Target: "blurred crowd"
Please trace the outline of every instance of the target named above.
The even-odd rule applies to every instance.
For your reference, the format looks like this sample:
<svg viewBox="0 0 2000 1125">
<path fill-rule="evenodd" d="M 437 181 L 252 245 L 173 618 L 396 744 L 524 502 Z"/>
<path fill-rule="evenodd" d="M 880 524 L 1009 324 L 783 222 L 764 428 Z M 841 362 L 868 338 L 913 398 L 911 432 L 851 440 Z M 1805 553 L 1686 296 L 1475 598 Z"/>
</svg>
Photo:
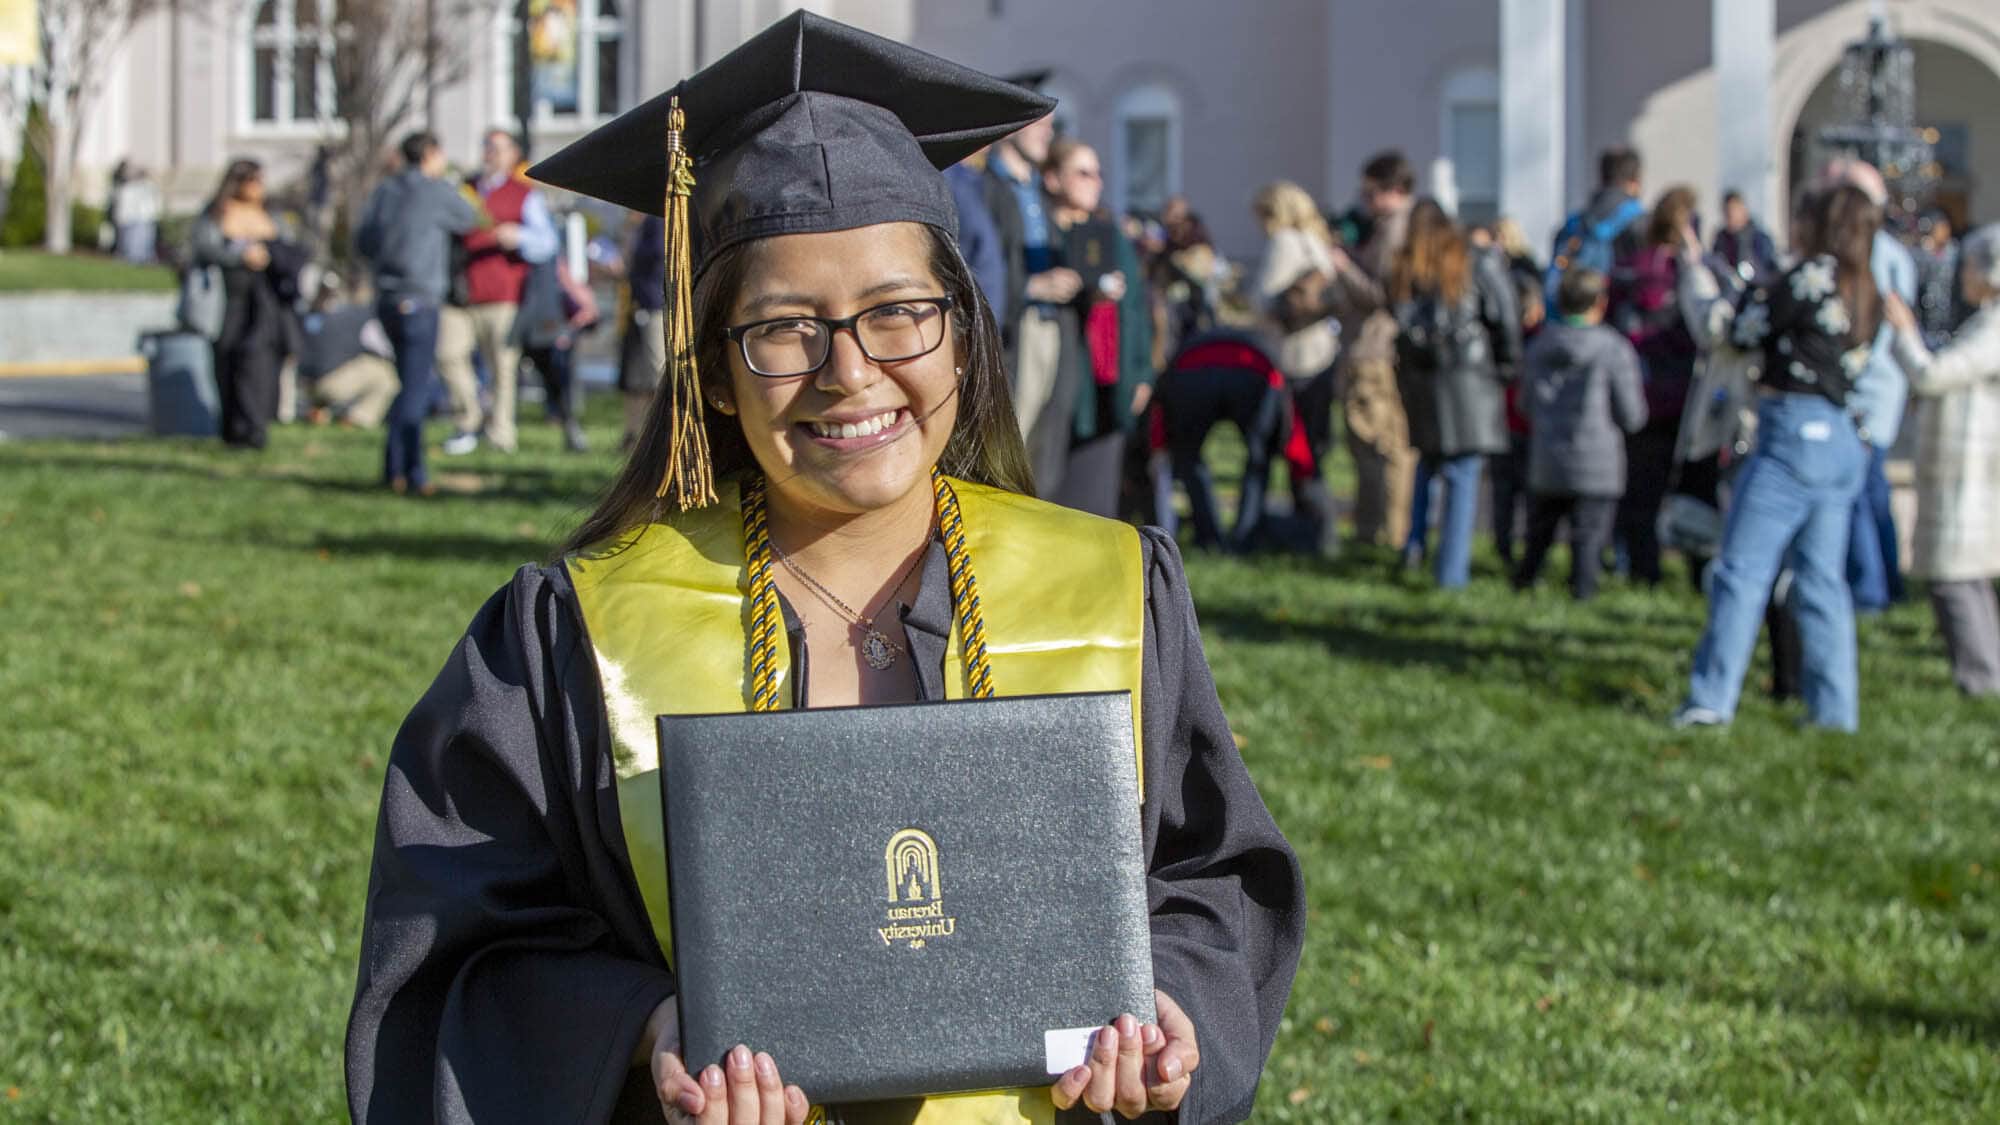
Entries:
<svg viewBox="0 0 2000 1125">
<path fill-rule="evenodd" d="M 1905 597 L 1904 573 L 1923 578 L 1963 691 L 2000 694 L 2000 311 L 2000 229 L 1960 236 L 1944 212 L 1910 213 L 1869 164 L 1839 159 L 1799 193 L 1780 240 L 1731 192 L 1706 238 L 1693 187 L 1673 184 L 1646 200 L 1640 154 L 1620 147 L 1602 154 L 1597 185 L 1542 251 L 1509 219 L 1471 226 L 1419 192 L 1411 162 L 1392 150 L 1364 162 L 1353 199 L 1328 208 L 1295 183 L 1268 183 L 1248 201 L 1265 239 L 1256 262 L 1229 262 L 1185 197 L 1150 212 L 1110 213 L 1099 153 L 1042 119 L 945 172 L 958 207 L 959 243 L 1003 339 L 1018 421 L 1042 496 L 1098 514 L 1188 529 L 1199 549 L 1334 553 L 1345 541 L 1376 545 L 1444 590 L 1466 586 L 1482 518 L 1516 588 L 1534 588 L 1559 538 L 1568 544 L 1570 594 L 1590 599 L 1608 570 L 1634 583 L 1661 584 L 1663 554 L 1678 552 L 1710 609 L 1679 724 L 1729 722 L 1761 628 L 1770 629 L 1778 693 L 1803 699 L 1809 723 L 1850 730 L 1858 721 L 1854 618 Z M 628 446 L 642 424 L 664 364 L 662 220 L 638 213 L 593 243 L 525 178 L 519 141 L 499 128 L 484 136 L 474 172 L 453 174 L 437 137 L 413 134 L 363 209 L 352 242 L 366 279 L 336 278 L 267 213 L 259 166 L 234 164 L 193 228 L 182 319 L 212 340 L 226 442 L 260 448 L 276 410 L 281 368 L 293 364 L 314 418 L 385 428 L 384 483 L 399 492 L 430 493 L 424 421 L 447 418 L 442 453 L 515 449 L 520 370 L 532 368 L 569 449 L 583 450 L 574 357 L 578 339 L 604 322 L 613 327 Z M 1896 447 L 1915 463 L 1914 557 L 1903 559 L 1886 468 Z M 150 236 L 123 223 L 147 213 L 143 187 L 115 208 L 121 244 L 151 253 Z M 1329 459 L 1350 461 L 1352 493 L 1333 496 Z M 1238 485 L 1229 519 L 1217 499 L 1217 468 Z M 600 309 L 591 281 L 617 281 L 616 310 Z M 1223 448 L 1209 438 L 1226 421 L 1241 440 Z M 1220 449 L 1240 450 L 1241 466 L 1217 464 Z"/>
</svg>

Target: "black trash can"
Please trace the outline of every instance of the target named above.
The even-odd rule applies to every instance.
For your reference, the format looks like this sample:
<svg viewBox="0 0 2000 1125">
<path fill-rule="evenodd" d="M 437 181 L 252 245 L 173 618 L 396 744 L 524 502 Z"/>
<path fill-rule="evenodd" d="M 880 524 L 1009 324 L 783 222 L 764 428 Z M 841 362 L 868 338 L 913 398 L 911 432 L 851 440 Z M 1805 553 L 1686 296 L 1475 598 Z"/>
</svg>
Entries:
<svg viewBox="0 0 2000 1125">
<path fill-rule="evenodd" d="M 213 371 L 213 350 L 210 341 L 197 333 L 175 330 L 141 334 L 137 345 L 148 362 L 149 425 L 153 434 L 213 437 L 219 433 L 219 399 Z"/>
</svg>

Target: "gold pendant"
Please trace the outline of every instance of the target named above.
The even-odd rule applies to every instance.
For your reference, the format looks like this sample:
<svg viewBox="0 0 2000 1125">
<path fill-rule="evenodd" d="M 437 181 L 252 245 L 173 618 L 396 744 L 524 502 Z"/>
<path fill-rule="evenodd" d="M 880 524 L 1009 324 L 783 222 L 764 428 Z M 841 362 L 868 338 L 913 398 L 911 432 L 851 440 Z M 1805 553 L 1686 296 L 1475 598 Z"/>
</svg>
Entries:
<svg viewBox="0 0 2000 1125">
<path fill-rule="evenodd" d="M 865 630 L 865 636 L 861 646 L 862 655 L 869 666 L 879 671 L 888 669 L 896 663 L 897 655 L 894 647 L 885 635 L 873 628 Z"/>
</svg>

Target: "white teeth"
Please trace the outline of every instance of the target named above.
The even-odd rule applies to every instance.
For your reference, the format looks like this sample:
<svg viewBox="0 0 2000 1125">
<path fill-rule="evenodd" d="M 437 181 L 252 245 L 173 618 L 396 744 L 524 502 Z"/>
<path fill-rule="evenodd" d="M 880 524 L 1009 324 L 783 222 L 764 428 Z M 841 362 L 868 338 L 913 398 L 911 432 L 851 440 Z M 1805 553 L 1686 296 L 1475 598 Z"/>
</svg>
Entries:
<svg viewBox="0 0 2000 1125">
<path fill-rule="evenodd" d="M 822 437 L 847 439 L 876 435 L 893 426 L 900 414 L 900 410 L 891 410 L 880 415 L 854 423 L 832 423 L 814 422 L 809 425 L 815 434 Z"/>
</svg>

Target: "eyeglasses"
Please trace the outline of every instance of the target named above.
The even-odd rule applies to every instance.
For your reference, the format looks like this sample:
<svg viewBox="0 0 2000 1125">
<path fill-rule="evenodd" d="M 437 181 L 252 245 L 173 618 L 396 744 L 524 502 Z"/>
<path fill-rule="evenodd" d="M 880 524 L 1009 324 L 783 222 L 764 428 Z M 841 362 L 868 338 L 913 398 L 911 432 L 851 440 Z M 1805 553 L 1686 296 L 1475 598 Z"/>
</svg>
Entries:
<svg viewBox="0 0 2000 1125">
<path fill-rule="evenodd" d="M 828 361 L 835 332 L 845 329 L 852 334 L 864 355 L 875 363 L 892 363 L 915 359 L 936 350 L 944 340 L 946 315 L 955 305 L 951 296 L 906 299 L 875 306 L 841 319 L 794 315 L 724 329 L 724 336 L 736 344 L 748 369 L 765 378 L 790 378 L 816 373 Z"/>
</svg>

